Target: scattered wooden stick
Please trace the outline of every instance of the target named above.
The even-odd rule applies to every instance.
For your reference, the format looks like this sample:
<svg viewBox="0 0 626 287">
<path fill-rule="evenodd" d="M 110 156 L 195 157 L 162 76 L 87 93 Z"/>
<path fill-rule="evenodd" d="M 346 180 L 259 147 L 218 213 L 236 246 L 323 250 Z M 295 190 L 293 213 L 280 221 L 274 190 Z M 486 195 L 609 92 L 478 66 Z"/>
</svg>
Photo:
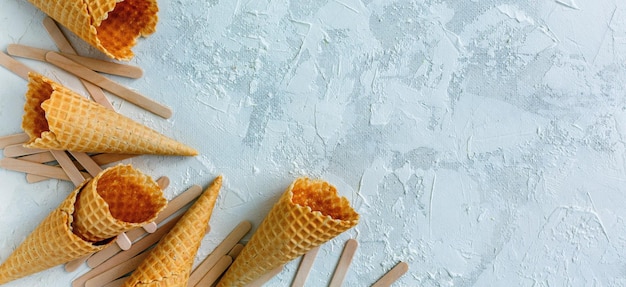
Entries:
<svg viewBox="0 0 626 287">
<path fill-rule="evenodd" d="M 349 239 L 346 243 L 332 278 L 329 287 L 341 287 L 353 258 L 354 255 L 358 246 L 358 242 L 354 239 Z"/>
<path fill-rule="evenodd" d="M 25 133 L 20 133 L 16 134 L 0 137 L 0 149 L 4 149 L 6 147 L 10 145 L 13 145 L 22 144 L 29 140 L 29 136 Z"/>
<path fill-rule="evenodd" d="M 41 149 L 29 148 L 25 147 L 21 144 L 15 144 L 13 145 L 9 145 L 4 148 L 4 152 L 3 153 L 5 157 L 17 157 L 34 154 L 39 153 L 47 152 L 49 150 Z"/>
<path fill-rule="evenodd" d="M 408 264 L 405 262 L 399 262 L 398 264 L 389 271 L 382 277 L 376 282 L 371 286 L 373 287 L 389 287 L 403 275 L 408 271 Z"/>
<path fill-rule="evenodd" d="M 127 88 L 81 65 L 55 52 L 49 52 L 45 55 L 47 61 L 64 70 L 88 81 L 144 109 L 164 118 L 170 118 L 172 115 L 172 110 L 168 107 L 161 104 L 147 97 Z"/>
<path fill-rule="evenodd" d="M 70 181 L 70 179 L 67 175 L 62 168 L 36 163 L 31 162 L 18 159 L 10 158 L 2 158 L 0 161 L 0 167 L 10 170 L 22 172 L 27 173 L 31 172 L 43 175 L 50 178 L 56 178 L 64 180 Z M 86 178 L 90 176 L 88 173 L 81 173 Z"/>
<path fill-rule="evenodd" d="M 244 247 L 244 245 L 240 243 L 238 243 L 229 251 L 227 255 L 231 256 L 234 260 L 238 256 L 243 249 Z"/>
<path fill-rule="evenodd" d="M 164 210 L 160 212 L 155 222 L 158 224 L 199 196 L 202 192 L 202 188 L 198 185 L 194 185 L 174 199 L 170 201 Z M 116 245 L 112 245 L 92 255 L 87 261 L 87 265 L 92 268 L 95 268 L 122 250 Z M 133 241 L 146 233 L 140 228 L 139 228 L 126 232 L 130 239 Z"/>
<path fill-rule="evenodd" d="M 76 52 L 60 29 L 56 23 L 53 19 L 49 17 L 45 17 L 43 21 L 44 26 L 55 43 L 61 52 L 68 54 L 76 55 Z M 109 109 L 114 111 L 113 107 L 100 88 L 79 77 L 79 79 L 84 86 L 88 92 L 96 102 Z"/>
<path fill-rule="evenodd" d="M 249 221 L 243 221 L 233 229 L 230 233 L 213 251 L 210 255 L 201 262 L 191 274 L 189 280 L 189 286 L 196 286 L 202 279 L 205 275 L 217 262 L 221 258 L 225 255 L 248 233 L 252 226 Z"/>
<path fill-rule="evenodd" d="M 50 150 L 51 153 L 55 158 L 61 167 L 70 179 L 75 186 L 78 186 L 84 182 L 85 178 L 74 164 L 67 154 L 63 151 L 57 150 Z"/>
<path fill-rule="evenodd" d="M 119 161 L 137 156 L 138 155 L 118 154 L 100 154 L 92 156 L 92 159 L 99 165 L 104 165 Z M 33 183 L 45 180 L 50 178 L 43 175 L 29 173 L 26 177 L 28 183 Z M 47 161 L 38 161 L 32 160 L 35 162 L 43 163 L 52 161 L 54 158 L 51 160 L 47 160 L 49 155 L 51 158 L 51 154 L 49 152 L 41 154 L 41 159 Z M 19 157 L 20 160 L 25 160 L 31 161 L 29 157 L 33 157 L 36 155 L 28 155 L 30 156 Z M 63 180 L 69 180 L 67 179 L 57 178 Z M 34 158 L 39 160 L 39 157 Z"/>
<path fill-rule="evenodd" d="M 103 170 L 91 157 L 85 153 L 81 152 L 71 152 L 70 150 L 70 153 L 81 165 L 88 173 L 94 177 Z"/>
<path fill-rule="evenodd" d="M 291 286 L 294 287 L 300 287 L 304 286 L 318 252 L 319 252 L 319 247 L 317 247 L 312 249 L 303 256 L 299 266 L 294 280 Z"/>
<path fill-rule="evenodd" d="M 192 285 L 188 282 L 188 286 L 212 286 L 217 280 L 228 268 L 233 262 L 233 258 L 228 255 L 223 255 L 216 263 L 204 276 L 196 285 Z"/>
<path fill-rule="evenodd" d="M 18 158 L 21 160 L 37 163 L 46 163 L 55 161 L 55 159 L 49 151 L 48 152 L 44 152 L 35 154 L 28 155 L 20 157 Z"/>
<path fill-rule="evenodd" d="M 265 274 L 259 278 L 252 282 L 245 286 L 248 287 L 261 287 L 270 280 L 281 272 L 283 271 L 284 265 L 282 265 L 278 267 Z"/>
<path fill-rule="evenodd" d="M 143 77 L 143 71 L 140 67 L 103 60 L 71 54 L 62 51 L 61 54 L 66 57 L 90 69 L 98 72 L 130 78 L 137 79 Z M 49 50 L 32 47 L 18 44 L 10 44 L 7 48 L 7 53 L 12 56 L 25 58 L 40 61 L 46 62 L 45 55 Z"/>
<path fill-rule="evenodd" d="M 33 70 L 28 67 L 20 62 L 14 59 L 8 55 L 3 52 L 0 51 L 0 65 L 27 81 L 28 81 L 28 74 Z"/>
<path fill-rule="evenodd" d="M 130 259 L 119 264 L 114 267 L 103 272 L 86 281 L 85 283 L 85 287 L 99 287 L 112 281 L 126 274 L 131 272 L 137 268 L 144 259 L 148 256 L 150 252 L 144 252 Z"/>
</svg>

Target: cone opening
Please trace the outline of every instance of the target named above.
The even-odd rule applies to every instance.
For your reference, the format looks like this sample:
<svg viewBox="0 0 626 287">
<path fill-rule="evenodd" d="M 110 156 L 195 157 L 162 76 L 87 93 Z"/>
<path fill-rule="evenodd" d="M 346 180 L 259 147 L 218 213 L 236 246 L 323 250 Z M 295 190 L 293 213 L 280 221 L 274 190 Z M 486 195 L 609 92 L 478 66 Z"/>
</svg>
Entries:
<svg viewBox="0 0 626 287">
<path fill-rule="evenodd" d="M 43 132 L 49 131 L 49 127 L 42 104 L 45 101 L 49 99 L 54 90 L 51 84 L 47 83 L 42 76 L 30 75 L 28 89 L 26 96 L 26 103 L 24 107 L 24 111 L 25 113 L 23 119 L 22 127 L 27 134 L 31 137 L 31 139 L 40 137 Z"/>
<path fill-rule="evenodd" d="M 140 223 L 149 221 L 155 218 L 160 211 L 166 206 L 166 200 L 162 195 L 162 191 L 152 179 L 129 166 L 118 166 L 104 172 L 98 180 L 96 187 L 97 192 L 107 203 L 112 216 L 121 221 L 132 223 Z"/>
<path fill-rule="evenodd" d="M 116 4 L 114 10 L 109 12 L 106 19 L 96 28 L 98 37 L 102 45 L 106 50 L 123 59 L 131 58 L 132 54 L 130 48 L 135 45 L 136 39 L 140 36 L 146 36 L 153 33 L 156 29 L 158 7 L 156 1 L 152 0 L 125 0 Z"/>
<path fill-rule="evenodd" d="M 358 215 L 353 209 L 346 198 L 338 195 L 335 187 L 324 181 L 319 180 L 313 181 L 306 178 L 300 178 L 293 183 L 292 192 L 293 193 L 292 202 L 297 205 L 309 207 L 313 213 L 317 211 L 336 220 L 349 221 L 358 219 Z"/>
</svg>

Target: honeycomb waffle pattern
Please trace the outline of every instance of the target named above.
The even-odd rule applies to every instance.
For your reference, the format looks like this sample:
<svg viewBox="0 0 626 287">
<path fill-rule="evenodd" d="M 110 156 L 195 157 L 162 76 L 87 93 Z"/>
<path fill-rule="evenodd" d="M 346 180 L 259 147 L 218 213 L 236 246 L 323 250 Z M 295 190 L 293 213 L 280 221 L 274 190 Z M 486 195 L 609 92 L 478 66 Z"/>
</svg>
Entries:
<svg viewBox="0 0 626 287">
<path fill-rule="evenodd" d="M 197 154 L 196 150 L 163 135 L 145 126 L 78 95 L 70 90 L 38 74 L 30 74 L 29 89 L 26 95 L 25 115 L 23 119 L 22 127 L 31 138 L 26 146 L 32 148 L 66 150 L 82 152 L 141 154 L 178 155 L 192 156 Z M 41 123 L 40 119 L 47 119 L 47 128 Z M 53 91 L 45 96 L 38 93 Z M 42 111 L 35 105 L 41 102 Z M 39 133 L 40 137 L 33 137 Z"/>
<path fill-rule="evenodd" d="M 162 190 L 158 186 L 149 176 L 143 174 L 129 165 L 120 165 L 108 168 L 89 181 L 80 193 L 76 205 L 76 216 L 73 224 L 74 232 L 86 241 L 97 242 L 109 239 L 127 230 L 144 225 L 156 219 L 157 215 L 166 205 L 167 201 L 163 196 Z"/>
<path fill-rule="evenodd" d="M 102 242 L 98 245 L 83 240 L 72 232 L 71 225 L 74 218 L 75 204 L 77 195 L 82 186 L 79 186 L 61 203 L 59 207 L 51 212 L 27 238 L 20 244 L 0 267 L 0 285 L 5 283 L 70 261 L 88 254 L 99 251 L 104 248 L 113 241 L 107 242 Z"/>
<path fill-rule="evenodd" d="M 28 0 L 35 6 L 64 26 L 88 43 L 104 53 L 108 56 L 120 60 L 129 60 L 134 56 L 131 50 L 139 36 L 147 36 L 156 30 L 158 6 L 155 0 L 127 0 L 123 1 L 113 0 Z"/>
<path fill-rule="evenodd" d="M 290 261 L 335 237 L 358 223 L 359 215 L 351 208 L 347 199 L 338 196 L 335 188 L 324 181 L 319 180 L 313 181 L 306 178 L 299 178 L 289 187 L 274 206 L 221 280 L 217 286 L 244 286 L 277 267 Z M 315 202 L 324 204 L 316 206 L 321 210 L 313 211 L 310 206 L 293 203 L 293 198 L 304 198 L 307 203 Z M 339 218 L 333 218 L 329 215 L 328 210 Z"/>
<path fill-rule="evenodd" d="M 208 225 L 214 206 L 218 196 L 222 181 L 222 177 L 217 177 L 214 181 L 177 223 L 171 231 L 161 239 L 157 245 L 123 285 L 124 287 L 135 286 L 176 286 L 187 287 L 188 281 L 195 256 L 208 227 Z"/>
</svg>

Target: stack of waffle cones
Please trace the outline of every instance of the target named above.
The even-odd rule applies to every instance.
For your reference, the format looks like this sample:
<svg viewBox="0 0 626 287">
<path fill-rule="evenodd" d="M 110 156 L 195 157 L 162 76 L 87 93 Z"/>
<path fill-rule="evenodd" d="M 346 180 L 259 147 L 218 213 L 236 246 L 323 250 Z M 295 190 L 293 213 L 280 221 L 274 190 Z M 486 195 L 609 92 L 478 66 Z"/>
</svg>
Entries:
<svg viewBox="0 0 626 287">
<path fill-rule="evenodd" d="M 62 202 L 58 208 L 51 212 L 29 236 L 20 244 L 0 267 L 0 285 L 8 282 L 70 261 L 100 250 L 112 243 L 118 234 L 153 221 L 165 206 L 167 202 L 157 184 L 149 177 L 127 165 L 121 165 L 106 169 L 92 179 L 81 184 Z"/>
<path fill-rule="evenodd" d="M 30 139 L 25 146 L 31 148 L 104 153 L 137 154 L 182 155 L 188 156 L 197 155 L 196 150 L 163 135 L 145 126 L 78 95 L 72 91 L 53 81 L 38 74 L 30 74 L 22 125 L 25 132 L 29 135 Z"/>
<path fill-rule="evenodd" d="M 217 177 L 214 181 L 177 223 L 173 229 L 159 241 L 158 245 L 152 250 L 148 256 L 133 273 L 123 286 L 127 287 L 136 286 L 178 286 L 185 287 L 187 286 L 194 259 L 200 245 L 202 239 L 206 233 L 213 209 L 218 196 L 222 181 L 222 177 Z"/>
<path fill-rule="evenodd" d="M 148 36 L 156 31 L 158 6 L 155 0 L 61 0 L 28 0 L 34 5 L 88 43 L 112 58 L 120 60 L 130 60 L 133 56 L 131 49 L 136 43 L 136 39 L 140 36 Z"/>
<path fill-rule="evenodd" d="M 346 198 L 338 196 L 336 189 L 325 181 L 300 178 L 293 182 L 273 207 L 270 212 L 221 280 L 217 286 L 244 286 L 272 270 L 298 257 L 312 249 L 328 241 L 357 224 L 359 216 L 352 208 Z"/>
</svg>

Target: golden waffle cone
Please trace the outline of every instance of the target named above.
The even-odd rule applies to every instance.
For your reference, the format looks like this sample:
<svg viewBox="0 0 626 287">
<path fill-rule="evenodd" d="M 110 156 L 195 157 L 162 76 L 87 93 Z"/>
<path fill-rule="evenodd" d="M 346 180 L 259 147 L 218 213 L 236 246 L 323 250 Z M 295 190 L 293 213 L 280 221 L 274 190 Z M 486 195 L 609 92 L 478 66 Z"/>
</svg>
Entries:
<svg viewBox="0 0 626 287">
<path fill-rule="evenodd" d="M 61 203 L 59 207 L 51 212 L 39 225 L 13 252 L 0 267 L 0 285 L 16 279 L 24 277 L 73 260 L 103 249 L 114 241 L 114 236 L 105 240 L 94 242 L 83 239 L 82 234 L 78 234 L 74 227 L 76 222 L 85 220 L 97 223 L 99 218 L 83 218 L 82 209 L 88 208 L 84 205 L 76 203 L 90 182 L 86 181 L 78 187 Z M 128 209 L 140 213 L 145 213 L 142 202 L 131 202 L 132 206 L 127 206 Z M 126 192 L 126 190 L 117 190 L 109 192 L 121 193 Z M 97 231 L 91 230 L 89 232 L 98 235 Z M 156 214 L 162 207 L 153 210 Z M 159 201 L 165 201 L 161 194 Z M 86 216 L 100 216 L 95 213 Z M 102 173 L 109 173 L 110 169 Z M 156 217 L 154 213 L 150 218 Z M 117 186 L 110 186 L 116 189 Z M 105 177 L 98 175 L 99 178 Z"/>
<path fill-rule="evenodd" d="M 156 0 L 126 0 L 122 1 L 116 0 L 28 0 L 35 6 L 77 35 L 85 41 L 110 57 L 120 60 L 130 60 L 133 56 L 132 48 L 136 43 L 136 39 L 140 36 L 148 36 L 156 31 L 158 6 Z"/>
<path fill-rule="evenodd" d="M 158 245 L 153 249 L 147 257 L 124 283 L 123 287 L 136 286 L 166 286 L 171 287 L 176 286 L 187 287 L 188 281 L 195 256 L 208 227 L 208 224 L 221 186 L 222 180 L 221 176 L 215 179 L 214 181 L 177 223 L 171 231 L 159 241 Z"/>
<path fill-rule="evenodd" d="M 76 204 L 76 219 L 73 225 L 76 234 L 80 234 L 81 238 L 92 242 L 96 242 L 116 236 L 124 231 L 144 225 L 155 220 L 158 214 L 167 205 L 167 200 L 163 197 L 162 190 L 152 178 L 127 165 L 120 165 L 108 168 L 89 181 L 80 194 Z"/>
<path fill-rule="evenodd" d="M 306 178 L 299 178 L 292 183 L 272 209 L 223 277 L 217 286 L 244 286 L 270 271 L 302 255 L 312 249 L 330 240 L 358 223 L 359 215 L 354 211 L 345 197 L 339 197 L 335 188 L 323 180 L 310 180 Z"/>
<path fill-rule="evenodd" d="M 78 95 L 70 90 L 55 82 L 38 74 L 30 73 L 22 126 L 23 130 L 29 135 L 30 139 L 24 146 L 32 148 L 63 150 L 86 152 L 136 154 L 181 155 L 189 156 L 198 155 L 196 150 L 163 135 L 145 126 Z"/>
</svg>

